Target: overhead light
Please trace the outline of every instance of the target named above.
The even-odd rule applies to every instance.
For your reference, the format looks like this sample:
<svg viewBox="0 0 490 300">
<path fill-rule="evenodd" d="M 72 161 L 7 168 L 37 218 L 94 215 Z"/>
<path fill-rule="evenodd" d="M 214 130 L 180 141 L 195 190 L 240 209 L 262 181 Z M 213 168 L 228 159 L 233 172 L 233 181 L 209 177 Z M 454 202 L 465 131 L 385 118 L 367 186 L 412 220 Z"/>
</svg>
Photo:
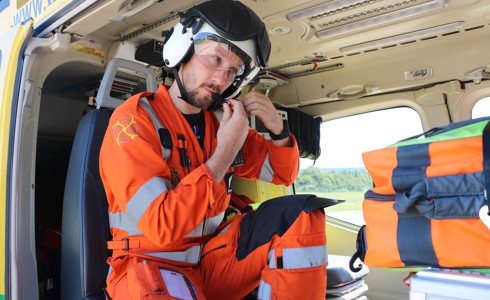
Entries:
<svg viewBox="0 0 490 300">
<path fill-rule="evenodd" d="M 446 6 L 448 0 L 434 0 L 409 7 L 393 11 L 372 17 L 341 25 L 318 31 L 315 35 L 321 39 L 327 39 L 339 35 L 349 33 L 384 24 L 390 22 L 397 21 L 442 8 Z"/>
<path fill-rule="evenodd" d="M 351 85 L 335 91 L 326 95 L 327 98 L 332 99 L 349 100 L 358 99 L 368 95 L 370 95 L 374 93 L 379 91 L 379 87 L 377 86 L 354 85 Z"/>
<path fill-rule="evenodd" d="M 345 8 L 365 4 L 369 4 L 373 0 L 334 0 L 318 5 L 296 12 L 292 13 L 287 16 L 289 20 L 296 20 L 305 19 L 314 16 L 322 14 L 326 14 L 330 12 L 339 10 Z"/>
<path fill-rule="evenodd" d="M 478 84 L 484 79 L 490 79 L 490 75 L 489 66 L 481 66 L 481 67 L 471 70 L 465 73 L 465 78 L 467 79 L 474 80 L 472 81 L 476 84 Z"/>
<path fill-rule="evenodd" d="M 394 45 L 429 37 L 451 32 L 461 29 L 464 23 L 463 21 L 459 21 L 451 23 L 416 31 L 394 36 L 357 44 L 345 47 L 340 48 L 340 51 L 344 53 L 353 53 L 360 52 L 365 50 L 374 49 L 390 45 Z"/>
<path fill-rule="evenodd" d="M 140 4 L 136 3 L 139 1 L 127 1 L 124 5 L 120 10 L 117 15 L 112 18 L 111 21 L 115 21 L 120 22 L 124 20 L 126 18 L 128 18 L 142 11 L 147 8 L 156 3 L 161 2 L 160 0 L 153 0 Z"/>
</svg>

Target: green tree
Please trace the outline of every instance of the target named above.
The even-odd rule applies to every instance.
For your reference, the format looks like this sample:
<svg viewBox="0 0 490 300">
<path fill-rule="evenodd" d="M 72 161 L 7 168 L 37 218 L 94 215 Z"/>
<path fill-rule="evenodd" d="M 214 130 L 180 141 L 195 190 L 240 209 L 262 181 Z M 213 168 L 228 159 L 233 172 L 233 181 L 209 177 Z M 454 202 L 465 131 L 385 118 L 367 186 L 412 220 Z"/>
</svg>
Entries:
<svg viewBox="0 0 490 300">
<path fill-rule="evenodd" d="M 321 169 L 315 166 L 311 166 L 301 171 L 296 180 L 295 186 L 298 192 L 341 192 L 364 191 L 372 187 L 372 181 L 367 171 L 363 168 L 347 169 L 333 169 L 329 170 Z"/>
</svg>

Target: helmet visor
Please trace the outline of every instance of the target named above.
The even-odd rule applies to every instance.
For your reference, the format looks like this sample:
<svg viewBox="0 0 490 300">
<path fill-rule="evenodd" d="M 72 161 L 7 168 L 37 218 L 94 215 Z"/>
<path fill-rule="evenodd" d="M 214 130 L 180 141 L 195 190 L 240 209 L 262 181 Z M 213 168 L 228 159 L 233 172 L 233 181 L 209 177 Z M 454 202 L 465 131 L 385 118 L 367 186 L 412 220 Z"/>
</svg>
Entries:
<svg viewBox="0 0 490 300">
<path fill-rule="evenodd" d="M 195 53 L 202 64 L 210 69 L 217 71 L 226 71 L 226 79 L 231 82 L 238 78 L 242 77 L 246 73 L 255 67 L 253 60 L 243 51 L 232 43 L 225 39 L 215 34 L 206 32 L 201 32 L 196 35 L 193 41 Z M 232 56 L 229 56 L 233 53 L 243 61 L 239 63 L 233 63 Z"/>
</svg>

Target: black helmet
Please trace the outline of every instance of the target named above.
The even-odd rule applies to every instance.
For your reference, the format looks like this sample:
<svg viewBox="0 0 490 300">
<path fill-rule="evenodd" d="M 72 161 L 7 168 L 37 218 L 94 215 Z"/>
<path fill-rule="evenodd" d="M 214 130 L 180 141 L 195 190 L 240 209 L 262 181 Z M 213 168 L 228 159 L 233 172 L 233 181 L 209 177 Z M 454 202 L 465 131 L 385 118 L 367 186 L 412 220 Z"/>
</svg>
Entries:
<svg viewBox="0 0 490 300">
<path fill-rule="evenodd" d="M 173 69 L 177 68 L 189 58 L 193 50 L 193 43 L 196 35 L 206 33 L 223 38 L 231 44 L 233 49 L 239 50 L 237 54 L 243 58 L 244 54 L 249 58 L 244 60 L 246 68 L 242 74 L 238 74 L 231 86 L 221 94 L 226 98 L 235 96 L 262 68 L 266 68 L 271 50 L 271 46 L 265 25 L 257 15 L 249 8 L 240 2 L 231 0 L 210 0 L 194 6 L 181 15 L 180 21 L 167 36 L 163 51 L 163 59 L 166 66 Z"/>
</svg>

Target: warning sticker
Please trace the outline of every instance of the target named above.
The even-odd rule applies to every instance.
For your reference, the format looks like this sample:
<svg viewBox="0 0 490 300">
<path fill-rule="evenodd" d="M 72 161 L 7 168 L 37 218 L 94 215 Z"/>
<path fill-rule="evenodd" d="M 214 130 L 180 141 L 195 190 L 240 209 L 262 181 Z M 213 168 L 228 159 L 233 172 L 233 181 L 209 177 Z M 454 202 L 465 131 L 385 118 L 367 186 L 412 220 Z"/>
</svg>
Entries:
<svg viewBox="0 0 490 300">
<path fill-rule="evenodd" d="M 80 44 L 73 44 L 72 47 L 75 51 L 77 51 L 103 58 L 105 57 L 105 52 L 99 49 Z"/>
</svg>

